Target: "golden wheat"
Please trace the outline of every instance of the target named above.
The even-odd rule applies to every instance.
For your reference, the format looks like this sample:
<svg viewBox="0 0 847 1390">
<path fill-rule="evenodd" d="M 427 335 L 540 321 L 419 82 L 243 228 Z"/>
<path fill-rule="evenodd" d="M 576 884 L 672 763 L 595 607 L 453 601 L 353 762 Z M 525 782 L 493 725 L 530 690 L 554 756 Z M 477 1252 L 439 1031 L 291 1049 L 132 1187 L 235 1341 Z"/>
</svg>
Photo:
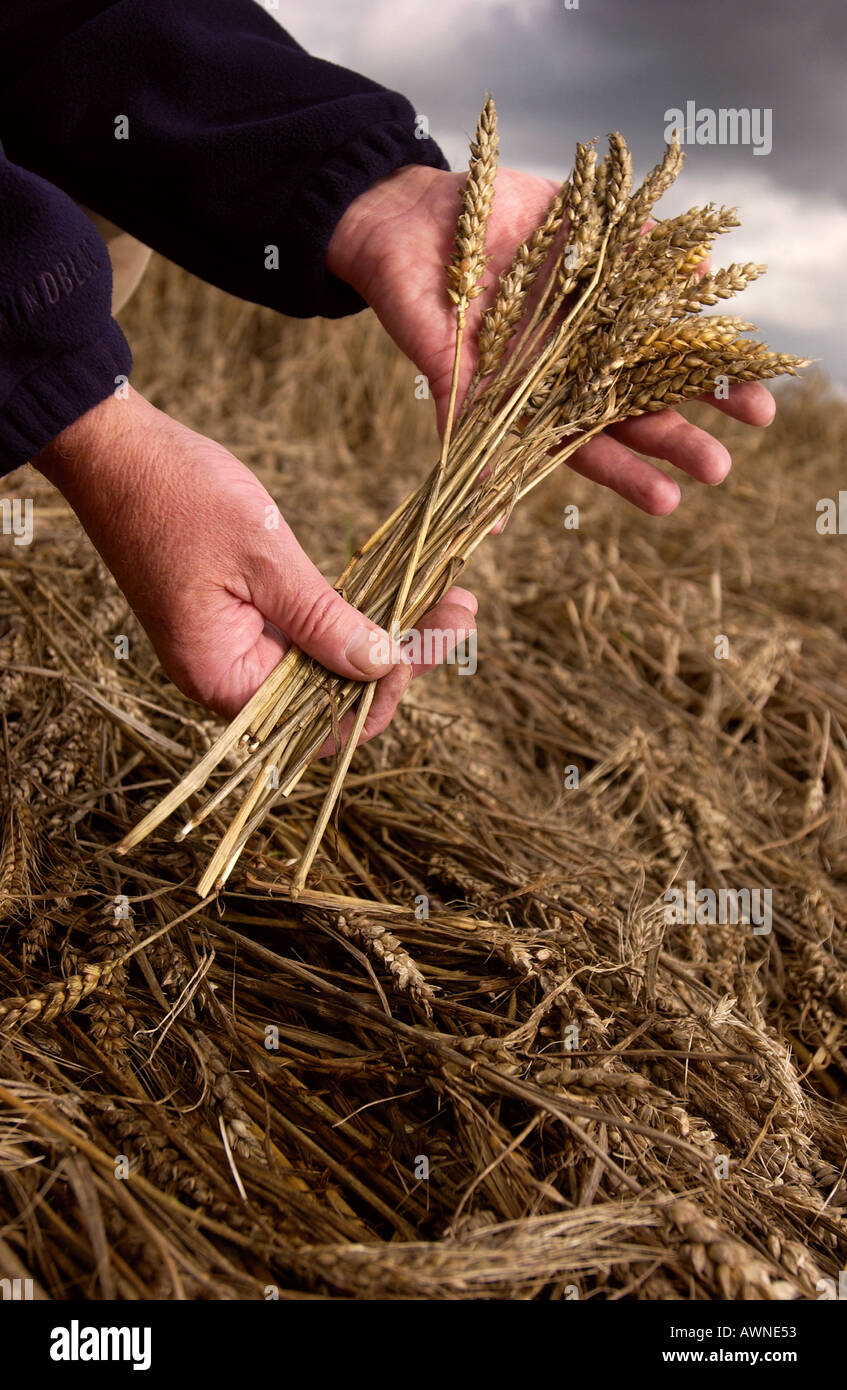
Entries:
<svg viewBox="0 0 847 1390">
<path fill-rule="evenodd" d="M 573 172 L 534 233 L 518 248 L 477 334 L 478 367 L 454 430 L 454 417 L 467 307 L 482 292 L 481 277 L 487 264 L 486 235 L 497 169 L 497 118 L 493 100 L 487 99 L 477 127 L 445 289 L 457 314 L 452 384 L 440 458 L 433 472 L 354 556 L 336 585 L 351 602 L 392 633 L 412 627 L 444 592 L 496 522 L 505 520 L 516 503 L 589 439 L 608 425 L 737 383 L 796 373 L 807 362 L 741 336 L 749 325 L 726 316 L 698 319 L 697 310 L 733 296 L 765 270 L 752 262 L 700 276 L 700 263 L 716 237 L 738 223 L 734 210 L 709 206 L 645 228 L 656 201 L 675 179 L 684 160 L 676 136 L 638 191 L 631 192 L 631 157 L 621 134 L 610 135 L 608 156 L 599 164 L 592 144 L 578 144 Z M 249 755 L 179 831 L 185 836 L 248 778 L 249 788 L 196 889 L 202 897 L 224 885 L 248 839 L 274 803 L 290 794 L 344 713 L 356 707 L 354 723 L 308 844 L 289 887 L 298 897 L 336 801 L 376 686 L 342 679 L 293 647 L 197 766 L 120 842 L 119 854 L 136 845 L 191 796 L 240 744 Z M 548 273 L 538 295 L 527 293 L 546 268 Z"/>
</svg>

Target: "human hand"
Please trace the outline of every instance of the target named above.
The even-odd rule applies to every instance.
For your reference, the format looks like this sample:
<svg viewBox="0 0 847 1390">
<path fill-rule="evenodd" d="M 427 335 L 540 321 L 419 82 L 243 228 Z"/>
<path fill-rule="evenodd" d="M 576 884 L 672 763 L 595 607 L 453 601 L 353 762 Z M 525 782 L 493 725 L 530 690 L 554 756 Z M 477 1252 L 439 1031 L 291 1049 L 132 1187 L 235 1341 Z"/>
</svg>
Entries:
<svg viewBox="0 0 847 1390">
<path fill-rule="evenodd" d="M 360 743 L 380 733 L 389 722 L 409 681 L 435 662 L 370 664 L 392 650 L 378 641 L 380 629 L 351 606 L 326 581 L 302 549 L 269 494 L 250 470 L 220 445 L 172 420 L 131 389 L 126 400 L 110 397 L 63 432 L 33 462 L 66 496 L 149 636 L 165 672 L 184 693 L 226 717 L 233 718 L 280 659 L 290 640 L 340 676 L 380 680 Z M 475 628 L 476 598 L 466 590 L 454 586 L 417 626 L 464 638 Z M 352 721 L 348 715 L 339 728 L 343 736 Z"/>
<path fill-rule="evenodd" d="M 328 269 L 352 285 L 374 309 L 389 334 L 427 377 L 442 429 L 446 415 L 455 344 L 455 316 L 445 291 L 445 266 L 452 254 L 459 204 L 458 193 L 465 175 L 408 165 L 380 181 L 353 202 L 339 221 L 327 252 Z M 677 483 L 633 451 L 668 461 L 692 477 L 709 485 L 723 481 L 732 463 L 727 449 L 706 431 L 691 424 L 677 411 L 670 409 L 614 425 L 585 444 L 567 460 L 567 466 L 614 491 L 649 514 L 664 515 L 675 509 L 682 495 Z M 467 315 L 466 345 L 459 383 L 459 401 L 464 396 L 476 364 L 474 334 L 501 272 L 507 269 L 517 245 L 538 225 L 557 187 L 552 181 L 508 169 L 499 170 L 487 237 L 487 252 L 492 256 L 485 278 L 490 290 L 473 301 Z M 709 404 L 744 423 L 760 426 L 769 424 L 775 412 L 774 398 L 760 382 L 732 386 L 726 400 L 704 397 Z"/>
</svg>

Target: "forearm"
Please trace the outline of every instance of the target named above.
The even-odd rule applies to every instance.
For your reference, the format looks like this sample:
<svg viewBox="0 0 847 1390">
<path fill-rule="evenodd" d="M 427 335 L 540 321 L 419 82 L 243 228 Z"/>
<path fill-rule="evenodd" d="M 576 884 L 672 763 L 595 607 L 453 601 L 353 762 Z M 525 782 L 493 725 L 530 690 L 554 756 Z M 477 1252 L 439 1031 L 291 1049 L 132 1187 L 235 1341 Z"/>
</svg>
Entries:
<svg viewBox="0 0 847 1390">
<path fill-rule="evenodd" d="M 131 389 L 124 396 L 108 398 L 73 422 L 31 461 L 61 492 L 126 595 L 132 595 L 135 611 L 149 631 L 168 626 L 186 570 L 212 562 L 212 552 L 221 540 L 207 540 L 209 526 L 203 512 L 214 492 L 214 482 L 204 475 L 204 452 L 212 453 L 217 446 L 192 434 Z M 189 460 L 183 444 L 187 436 L 196 442 Z M 201 533 L 194 537 L 195 522 Z"/>
<path fill-rule="evenodd" d="M 140 477 L 126 466 L 126 441 L 133 434 L 151 425 L 154 417 L 160 415 L 142 396 L 128 388 L 127 395 L 121 398 L 112 395 L 81 415 L 52 440 L 31 460 L 34 466 L 59 489 L 79 514 L 95 501 L 107 511 L 140 487 L 150 488 L 154 481 L 152 477 Z M 152 467 L 155 441 L 151 438 L 150 461 Z"/>
<path fill-rule="evenodd" d="M 110 396 L 73 422 L 32 459 L 32 463 L 64 496 L 120 583 L 124 583 L 143 550 L 155 545 L 155 530 L 173 522 L 173 507 L 169 492 L 178 481 L 179 464 L 170 460 L 167 442 L 168 427 L 180 428 L 132 389 L 123 397 Z"/>
<path fill-rule="evenodd" d="M 326 251 L 337 223 L 351 203 L 380 179 L 405 165 L 445 166 L 434 140 L 416 138 L 415 112 L 406 99 L 359 75 L 310 56 L 252 0 L 185 0 L 176 7 L 159 0 L 121 0 L 107 5 L 70 0 L 26 0 L 33 31 L 29 40 L 20 25 L 21 0 L 0 12 L 0 49 L 6 27 L 22 74 L 0 106 L 0 131 L 12 156 L 178 263 L 236 295 L 299 316 L 321 313 L 331 318 L 361 308 L 361 297 L 326 268 Z M 37 28 L 40 11 L 61 36 L 53 46 Z"/>
</svg>

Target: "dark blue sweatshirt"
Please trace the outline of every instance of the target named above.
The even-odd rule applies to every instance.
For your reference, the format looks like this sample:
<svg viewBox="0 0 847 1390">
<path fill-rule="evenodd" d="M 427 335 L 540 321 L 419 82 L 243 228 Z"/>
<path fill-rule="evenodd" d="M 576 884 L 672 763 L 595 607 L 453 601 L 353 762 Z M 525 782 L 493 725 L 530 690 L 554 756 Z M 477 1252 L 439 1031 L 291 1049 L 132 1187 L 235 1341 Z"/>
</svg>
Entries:
<svg viewBox="0 0 847 1390">
<path fill-rule="evenodd" d="M 200 277 L 242 298 L 293 316 L 339 317 L 363 308 L 361 297 L 325 269 L 325 253 L 334 228 L 348 204 L 376 180 L 408 163 L 448 167 L 434 140 L 417 138 L 415 114 L 407 99 L 359 75 L 311 56 L 253 0 L 3 0 L 0 4 L 0 475 L 25 462 L 78 417 L 107 397 L 131 366 L 130 350 L 110 311 L 111 269 L 104 241 L 73 200 L 84 204 Z M 266 247 L 279 247 L 279 270 L 267 267 Z"/>
</svg>

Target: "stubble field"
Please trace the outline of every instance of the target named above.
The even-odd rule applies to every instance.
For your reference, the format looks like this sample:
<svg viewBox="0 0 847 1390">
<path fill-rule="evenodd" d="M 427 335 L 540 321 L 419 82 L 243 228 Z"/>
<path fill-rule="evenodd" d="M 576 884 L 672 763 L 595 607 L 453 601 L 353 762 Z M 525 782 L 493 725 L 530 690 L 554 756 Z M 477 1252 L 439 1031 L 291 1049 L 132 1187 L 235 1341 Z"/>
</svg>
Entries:
<svg viewBox="0 0 847 1390">
<path fill-rule="evenodd" d="M 815 1299 L 844 1266 L 847 924 L 847 537 L 818 534 L 816 504 L 843 486 L 847 407 L 816 378 L 781 392 L 776 423 L 757 434 L 715 416 L 736 468 L 719 490 L 686 483 L 678 513 L 648 519 L 563 467 L 477 554 L 463 581 L 480 596 L 478 670 L 463 677 L 454 665 L 415 683 L 389 733 L 357 753 L 339 817 L 297 906 L 272 891 L 282 868 L 302 847 L 332 768 L 315 768 L 244 854 L 219 904 L 200 907 L 191 886 L 215 838 L 214 827 L 175 846 L 171 822 L 124 861 L 110 852 L 121 835 L 209 745 L 218 724 L 170 687 L 120 594 L 60 497 L 30 469 L 0 484 L 0 495 L 35 499 L 35 541 L 24 549 L 2 536 L 0 602 L 3 839 L 0 854 L 0 1277 L 32 1279 L 36 1295 L 57 1298 L 524 1298 Z M 163 409 L 225 444 L 259 474 L 309 553 L 330 577 L 430 466 L 437 451 L 431 404 L 416 398 L 415 373 L 368 314 L 340 323 L 293 323 L 227 298 L 159 260 L 122 317 L 136 360 L 135 386 Z M 670 921 L 665 895 L 672 884 L 686 894 L 748 891 L 768 912 L 761 924 L 713 920 L 706 894 L 697 920 Z M 131 661 L 114 660 L 114 634 L 130 636 Z"/>
</svg>

